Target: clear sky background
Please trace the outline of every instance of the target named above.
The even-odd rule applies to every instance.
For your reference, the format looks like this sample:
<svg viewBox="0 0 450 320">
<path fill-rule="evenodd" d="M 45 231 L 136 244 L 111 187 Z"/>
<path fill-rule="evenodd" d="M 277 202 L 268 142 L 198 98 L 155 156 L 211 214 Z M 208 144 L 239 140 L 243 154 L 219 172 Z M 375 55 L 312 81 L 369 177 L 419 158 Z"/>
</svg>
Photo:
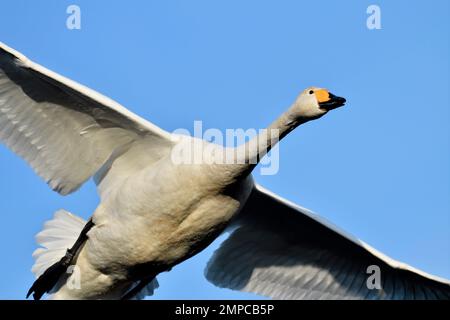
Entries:
<svg viewBox="0 0 450 320">
<path fill-rule="evenodd" d="M 115 99 L 134 112 L 169 131 L 181 128 L 192 130 L 194 120 L 202 120 L 205 128 L 263 128 L 290 105 L 300 91 L 311 85 L 329 88 L 333 93 L 346 97 L 349 104 L 323 118 L 299 128 L 283 140 L 280 147 L 280 172 L 274 176 L 255 176 L 258 182 L 282 196 L 314 211 L 390 256 L 433 274 L 450 278 L 450 185 L 449 45 L 450 15 L 449 1 L 217 1 L 46 1 L 2 0 L 0 6 L 0 40 L 43 65 Z M 31 254 L 36 247 L 34 236 L 57 209 L 64 208 L 87 219 L 99 203 L 92 181 L 76 193 L 65 198 L 53 193 L 26 164 L 0 144 L 0 275 L 0 298 L 23 299 L 34 278 L 30 270 L 33 263 Z M 162 299 L 183 298 L 253 298 L 257 296 L 216 288 L 203 279 L 203 269 L 217 242 L 212 247 L 158 278 L 161 286 L 154 297 Z M 71 4 L 80 5 L 82 14 L 82 30 L 67 30 L 66 25 L 66 7 Z M 367 30 L 366 25 L 366 9 L 372 3 L 381 7 L 382 30 Z"/>
</svg>

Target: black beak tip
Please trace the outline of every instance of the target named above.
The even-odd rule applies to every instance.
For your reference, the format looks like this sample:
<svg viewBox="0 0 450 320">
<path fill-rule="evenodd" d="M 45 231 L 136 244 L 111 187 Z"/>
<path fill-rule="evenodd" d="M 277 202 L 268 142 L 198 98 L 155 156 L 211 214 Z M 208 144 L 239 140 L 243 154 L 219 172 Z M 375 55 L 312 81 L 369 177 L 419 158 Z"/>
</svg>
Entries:
<svg viewBox="0 0 450 320">
<path fill-rule="evenodd" d="M 336 96 L 330 93 L 329 94 L 329 98 L 331 98 L 327 101 L 319 104 L 320 107 L 328 111 L 344 106 L 346 102 L 346 100 L 345 98 Z"/>
<path fill-rule="evenodd" d="M 331 93 L 329 93 L 330 100 L 333 101 L 345 103 L 346 101 L 346 99 L 342 97 L 337 96 Z"/>
<path fill-rule="evenodd" d="M 337 97 L 336 102 L 342 105 L 344 105 L 346 103 L 346 99 L 342 97 Z"/>
</svg>

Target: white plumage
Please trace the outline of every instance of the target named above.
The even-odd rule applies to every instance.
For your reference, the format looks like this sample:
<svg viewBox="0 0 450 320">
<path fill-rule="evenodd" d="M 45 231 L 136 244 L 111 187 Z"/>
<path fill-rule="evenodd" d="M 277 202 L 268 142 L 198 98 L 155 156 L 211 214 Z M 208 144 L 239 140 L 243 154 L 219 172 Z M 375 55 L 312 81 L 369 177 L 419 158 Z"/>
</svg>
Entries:
<svg viewBox="0 0 450 320">
<path fill-rule="evenodd" d="M 43 230 L 36 235 L 36 242 L 42 247 L 35 250 L 32 257 L 35 259 L 35 263 L 31 271 L 38 277 L 49 267 L 58 261 L 61 257 L 65 255 L 66 250 L 74 243 L 86 223 L 84 220 L 64 210 L 60 210 L 55 213 L 54 219 L 45 223 Z"/>
<path fill-rule="evenodd" d="M 74 264 L 80 272 L 80 287 L 75 289 L 66 284 L 72 275 L 62 277 L 51 293 L 54 299 L 118 299 L 144 280 L 148 283 L 134 298 L 152 294 L 157 287 L 156 276 L 201 251 L 229 227 L 232 233 L 211 258 L 205 273 L 208 280 L 219 286 L 256 293 L 279 299 L 433 299 L 450 298 L 449 281 L 431 276 L 384 256 L 364 243 L 348 235 L 307 210 L 283 200 L 254 183 L 250 173 L 256 163 L 267 151 L 257 147 L 276 143 L 265 133 L 233 151 L 244 156 L 238 164 L 177 164 L 172 161 L 171 154 L 174 147 L 189 146 L 198 154 L 206 146 L 223 152 L 222 147 L 205 142 L 170 134 L 134 114 L 115 102 L 87 88 L 35 64 L 16 51 L 0 43 L 0 140 L 25 159 L 52 189 L 64 195 L 75 191 L 92 176 L 98 186 L 101 202 L 92 216 L 93 227 L 88 234 L 88 238 L 74 258 Z M 77 239 L 86 222 L 61 209 L 36 237 L 41 247 L 34 252 L 35 264 L 32 270 L 38 276 L 61 258 Z M 302 123 L 319 118 L 346 101 L 321 88 L 307 88 L 287 111 L 268 128 L 279 130 L 281 138 Z M 367 275 L 366 270 L 369 265 L 378 265 L 382 272 L 382 290 L 371 290 L 366 286 Z"/>
</svg>

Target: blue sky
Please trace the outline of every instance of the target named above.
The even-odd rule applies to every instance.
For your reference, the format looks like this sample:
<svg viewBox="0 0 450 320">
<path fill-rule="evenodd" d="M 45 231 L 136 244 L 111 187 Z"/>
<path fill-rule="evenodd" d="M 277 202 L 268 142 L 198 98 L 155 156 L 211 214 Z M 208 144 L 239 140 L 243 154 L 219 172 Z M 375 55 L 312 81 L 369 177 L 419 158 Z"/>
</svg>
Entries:
<svg viewBox="0 0 450 320">
<path fill-rule="evenodd" d="M 192 129 L 194 120 L 202 120 L 205 128 L 263 128 L 289 106 L 299 92 L 310 85 L 325 87 L 349 100 L 346 106 L 291 133 L 280 145 L 280 172 L 273 176 L 256 176 L 257 181 L 273 191 L 320 214 L 339 226 L 392 257 L 439 276 L 450 278 L 450 171 L 449 56 L 450 4 L 448 0 L 422 1 L 207 1 L 48 1 L 3 0 L 0 6 L 0 40 L 41 64 L 115 99 L 131 110 L 169 131 L 179 128 Z M 57 209 L 63 208 L 87 218 L 99 202 L 92 181 L 76 193 L 65 198 L 53 193 L 22 160 L 0 144 L 0 209 L 2 220 L 0 229 L 0 298 L 22 299 L 33 281 L 31 252 L 36 248 L 34 236 Z M 161 299 L 182 298 L 228 299 L 253 298 L 257 296 L 216 288 L 203 279 L 203 269 L 217 242 L 210 248 L 159 278 L 161 286 L 154 297 Z M 366 9 L 372 3 L 381 7 L 382 30 L 366 29 Z M 81 30 L 68 30 L 65 26 L 69 4 L 79 4 L 82 14 Z"/>
</svg>

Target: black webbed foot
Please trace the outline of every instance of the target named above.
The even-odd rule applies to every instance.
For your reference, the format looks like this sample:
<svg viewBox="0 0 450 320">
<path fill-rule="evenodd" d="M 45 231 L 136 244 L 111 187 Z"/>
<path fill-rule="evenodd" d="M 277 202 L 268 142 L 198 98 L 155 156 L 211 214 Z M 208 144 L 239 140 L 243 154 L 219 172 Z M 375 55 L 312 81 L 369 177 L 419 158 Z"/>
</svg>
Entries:
<svg viewBox="0 0 450 320">
<path fill-rule="evenodd" d="M 32 286 L 29 290 L 27 294 L 27 298 L 33 293 L 34 300 L 39 300 L 44 294 L 48 292 L 54 287 L 61 277 L 66 271 L 73 259 L 73 255 L 69 249 L 64 257 L 59 261 L 51 266 L 34 282 Z"/>
<path fill-rule="evenodd" d="M 68 268 L 81 247 L 87 239 L 87 234 L 94 225 L 93 220 L 89 220 L 83 229 L 75 243 L 71 248 L 67 250 L 65 256 L 63 257 L 57 262 L 51 266 L 34 282 L 32 286 L 29 290 L 27 294 L 27 299 L 33 292 L 33 298 L 38 301 L 44 294 L 49 292 L 57 283 L 61 277 L 65 274 Z"/>
<path fill-rule="evenodd" d="M 141 280 L 140 280 L 138 284 L 130 290 L 123 296 L 122 295 L 121 300 L 130 300 L 132 299 L 143 289 L 152 281 L 153 281 L 154 277 L 149 277 L 149 278 Z"/>
</svg>

